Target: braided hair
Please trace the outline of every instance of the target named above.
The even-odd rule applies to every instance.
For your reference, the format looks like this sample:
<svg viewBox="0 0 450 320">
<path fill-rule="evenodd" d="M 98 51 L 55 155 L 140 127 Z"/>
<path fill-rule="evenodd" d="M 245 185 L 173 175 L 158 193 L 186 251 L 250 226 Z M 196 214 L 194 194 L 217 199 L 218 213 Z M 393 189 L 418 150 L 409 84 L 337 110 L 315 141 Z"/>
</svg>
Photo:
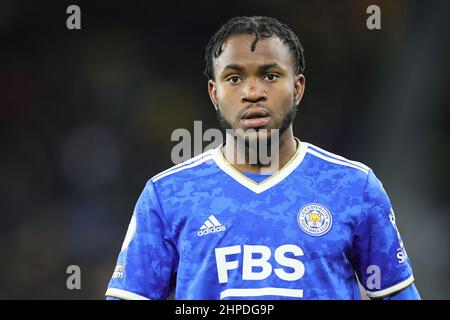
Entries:
<svg viewBox="0 0 450 320">
<path fill-rule="evenodd" d="M 290 49 L 294 58 L 295 68 L 296 75 L 303 73 L 305 66 L 304 50 L 297 36 L 287 25 L 280 22 L 275 18 L 263 16 L 244 16 L 240 17 L 235 17 L 231 19 L 220 28 L 212 37 L 206 47 L 205 58 L 205 68 L 204 73 L 208 80 L 214 79 L 213 60 L 219 57 L 223 50 L 223 43 L 229 38 L 234 35 L 251 34 L 255 34 L 255 39 L 251 45 L 251 51 L 254 51 L 257 43 L 261 38 L 268 38 L 274 35 L 280 38 Z"/>
</svg>

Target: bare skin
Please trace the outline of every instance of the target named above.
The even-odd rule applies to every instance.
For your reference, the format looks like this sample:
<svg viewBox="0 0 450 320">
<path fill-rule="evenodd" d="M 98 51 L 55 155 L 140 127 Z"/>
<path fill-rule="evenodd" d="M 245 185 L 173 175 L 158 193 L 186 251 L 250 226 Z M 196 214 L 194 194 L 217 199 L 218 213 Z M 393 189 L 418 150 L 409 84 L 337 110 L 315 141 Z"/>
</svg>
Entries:
<svg viewBox="0 0 450 320">
<path fill-rule="evenodd" d="M 288 46 L 275 36 L 260 39 L 257 43 L 254 52 L 250 49 L 256 35 L 247 34 L 230 37 L 224 44 L 223 51 L 218 58 L 214 60 L 214 69 L 215 79 L 208 82 L 208 91 L 212 102 L 216 109 L 219 109 L 223 117 L 233 129 L 241 129 L 246 130 L 252 128 L 257 131 L 249 139 L 260 139 L 269 135 L 257 129 L 280 129 L 285 118 L 291 112 L 294 105 L 299 106 L 305 87 L 305 77 L 301 74 L 296 74 L 293 56 Z M 297 147 L 293 135 L 292 122 L 279 137 L 279 163 L 276 167 L 283 167 L 294 155 Z M 226 159 L 240 171 L 257 173 L 261 173 L 261 164 L 238 163 L 233 159 Z M 236 153 L 242 150 L 235 145 L 227 143 L 222 151 L 225 156 L 228 148 L 234 148 Z"/>
</svg>

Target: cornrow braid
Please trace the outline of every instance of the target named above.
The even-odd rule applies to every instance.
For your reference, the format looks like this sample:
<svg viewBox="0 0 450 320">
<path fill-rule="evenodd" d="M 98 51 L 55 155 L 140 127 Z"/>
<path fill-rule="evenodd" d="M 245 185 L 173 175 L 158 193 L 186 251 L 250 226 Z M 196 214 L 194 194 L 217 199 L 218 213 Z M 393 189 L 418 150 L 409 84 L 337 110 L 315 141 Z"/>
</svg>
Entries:
<svg viewBox="0 0 450 320">
<path fill-rule="evenodd" d="M 280 22 L 276 18 L 261 16 L 244 16 L 240 17 L 235 17 L 231 19 L 220 28 L 212 37 L 206 47 L 205 58 L 205 68 L 204 73 L 208 80 L 214 79 L 213 60 L 219 57 L 223 50 L 223 44 L 228 38 L 234 35 L 251 34 L 255 34 L 255 39 L 251 45 L 251 51 L 255 51 L 256 43 L 262 38 L 267 38 L 275 35 L 281 39 L 290 49 L 294 57 L 295 69 L 296 74 L 304 73 L 305 65 L 304 50 L 297 36 L 287 25 Z"/>
</svg>

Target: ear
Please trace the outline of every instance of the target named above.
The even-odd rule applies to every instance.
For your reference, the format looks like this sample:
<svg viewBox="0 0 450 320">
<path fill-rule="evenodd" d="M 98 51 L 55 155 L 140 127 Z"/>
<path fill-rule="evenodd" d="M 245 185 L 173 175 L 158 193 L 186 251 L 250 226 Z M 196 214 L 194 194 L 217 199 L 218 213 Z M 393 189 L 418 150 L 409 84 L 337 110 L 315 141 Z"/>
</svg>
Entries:
<svg viewBox="0 0 450 320">
<path fill-rule="evenodd" d="M 208 92 L 211 100 L 216 110 L 218 109 L 217 94 L 217 90 L 215 81 L 210 79 L 208 82 Z"/>
<path fill-rule="evenodd" d="M 302 98 L 305 88 L 305 78 L 303 74 L 300 74 L 296 76 L 294 86 L 294 96 L 295 104 L 297 107 Z"/>
</svg>

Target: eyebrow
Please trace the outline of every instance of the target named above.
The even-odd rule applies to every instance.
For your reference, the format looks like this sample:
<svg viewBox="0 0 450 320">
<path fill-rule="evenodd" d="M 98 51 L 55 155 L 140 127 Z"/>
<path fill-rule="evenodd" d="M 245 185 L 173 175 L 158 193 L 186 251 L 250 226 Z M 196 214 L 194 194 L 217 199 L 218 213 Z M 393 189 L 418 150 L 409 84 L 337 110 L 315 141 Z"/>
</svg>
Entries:
<svg viewBox="0 0 450 320">
<path fill-rule="evenodd" d="M 272 68 L 277 67 L 282 68 L 276 63 L 272 63 L 268 64 L 265 64 L 258 66 L 257 71 L 258 73 L 262 73 Z M 235 70 L 239 72 L 245 71 L 243 70 L 245 69 L 243 66 L 236 64 L 230 64 L 226 66 L 225 67 L 223 71 L 224 72 L 228 70 Z"/>
</svg>

